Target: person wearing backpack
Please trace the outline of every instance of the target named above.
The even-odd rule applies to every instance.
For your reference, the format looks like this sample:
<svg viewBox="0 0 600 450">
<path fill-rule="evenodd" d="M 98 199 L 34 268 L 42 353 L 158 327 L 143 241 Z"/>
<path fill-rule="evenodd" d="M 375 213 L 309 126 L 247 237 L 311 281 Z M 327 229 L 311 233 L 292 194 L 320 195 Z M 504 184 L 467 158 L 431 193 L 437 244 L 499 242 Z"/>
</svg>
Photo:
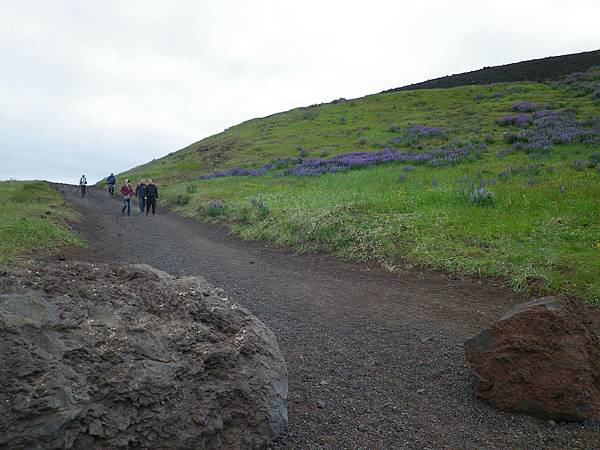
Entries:
<svg viewBox="0 0 600 450">
<path fill-rule="evenodd" d="M 156 206 L 156 202 L 159 197 L 157 188 L 155 183 L 155 179 L 153 177 L 145 188 L 146 204 L 146 214 L 147 216 L 152 208 L 152 215 L 155 215 Z"/>
<path fill-rule="evenodd" d="M 140 210 L 141 213 L 144 213 L 145 209 L 145 205 L 146 197 L 145 199 L 146 184 L 145 180 L 140 180 L 140 181 L 136 188 L 135 192 L 135 196 L 138 197 Z"/>
<path fill-rule="evenodd" d="M 115 185 L 116 183 L 116 179 L 113 173 L 112 172 L 108 178 L 107 177 L 108 190 L 110 195 L 113 196 L 114 192 Z"/>
<path fill-rule="evenodd" d="M 123 207 L 121 213 L 123 215 L 127 209 L 127 215 L 130 216 L 131 206 L 131 198 L 134 193 L 131 185 L 128 179 L 127 179 L 124 184 L 121 188 L 121 193 L 123 197 Z"/>
<path fill-rule="evenodd" d="M 85 176 L 86 175 L 82 175 L 79 182 L 80 187 L 81 191 L 81 197 L 85 197 L 86 193 L 87 180 Z"/>
</svg>

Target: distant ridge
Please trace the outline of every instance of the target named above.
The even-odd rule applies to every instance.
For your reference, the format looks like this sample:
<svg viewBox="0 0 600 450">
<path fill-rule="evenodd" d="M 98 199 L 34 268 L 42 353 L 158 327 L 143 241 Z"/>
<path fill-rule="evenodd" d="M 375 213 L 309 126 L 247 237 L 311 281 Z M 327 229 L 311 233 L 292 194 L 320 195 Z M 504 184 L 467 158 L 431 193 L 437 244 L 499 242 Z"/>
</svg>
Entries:
<svg viewBox="0 0 600 450">
<path fill-rule="evenodd" d="M 600 65 L 600 50 L 542 58 L 497 66 L 487 67 L 477 70 L 438 78 L 384 91 L 381 93 L 386 93 L 407 90 L 442 88 L 448 88 L 467 85 L 477 85 L 501 82 L 535 81 L 539 82 L 586 70 L 595 65 Z"/>
</svg>

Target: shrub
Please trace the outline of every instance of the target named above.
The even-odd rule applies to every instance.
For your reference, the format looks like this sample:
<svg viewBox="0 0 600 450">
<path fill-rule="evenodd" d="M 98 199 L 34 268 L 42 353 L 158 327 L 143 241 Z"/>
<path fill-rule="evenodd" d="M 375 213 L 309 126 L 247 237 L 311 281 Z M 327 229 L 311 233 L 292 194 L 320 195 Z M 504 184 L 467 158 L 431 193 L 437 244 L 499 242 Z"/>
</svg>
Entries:
<svg viewBox="0 0 600 450">
<path fill-rule="evenodd" d="M 599 163 L 600 165 L 600 152 L 595 152 L 590 155 L 588 161 L 588 167 L 593 168 L 595 168 Z"/>
<path fill-rule="evenodd" d="M 186 191 L 188 194 L 192 194 L 196 192 L 197 192 L 197 186 L 195 183 L 191 183 L 191 184 L 186 185 Z"/>
<path fill-rule="evenodd" d="M 297 145 L 296 149 L 298 153 L 299 157 L 304 158 L 309 156 L 309 151 L 301 146 Z"/>
<path fill-rule="evenodd" d="M 214 200 L 210 202 L 204 207 L 204 212 L 209 216 L 213 217 L 225 215 L 226 211 L 225 210 L 225 203 L 219 200 Z"/>
<path fill-rule="evenodd" d="M 540 106 L 534 103 L 530 102 L 516 102 L 518 103 L 513 103 L 511 107 L 512 110 L 518 112 L 532 112 L 537 110 L 540 109 Z"/>
<path fill-rule="evenodd" d="M 319 155 L 321 157 L 328 157 L 330 153 L 330 149 L 326 147 L 325 147 L 321 149 Z"/>
<path fill-rule="evenodd" d="M 259 217 L 263 218 L 268 215 L 270 211 L 269 210 L 266 205 L 261 195 L 257 196 L 259 197 L 251 197 L 250 200 L 250 205 L 257 210 Z"/>
<path fill-rule="evenodd" d="M 188 204 L 190 199 L 188 195 L 180 194 L 179 194 L 174 197 L 173 202 L 176 205 L 184 205 Z"/>
<path fill-rule="evenodd" d="M 304 112 L 303 117 L 304 120 L 313 120 L 318 116 L 318 112 L 317 111 L 313 111 L 309 110 Z"/>
<path fill-rule="evenodd" d="M 471 185 L 466 189 L 464 194 L 469 203 L 473 204 L 477 206 L 493 206 L 493 193 L 489 191 L 482 187 L 476 188 Z"/>
</svg>

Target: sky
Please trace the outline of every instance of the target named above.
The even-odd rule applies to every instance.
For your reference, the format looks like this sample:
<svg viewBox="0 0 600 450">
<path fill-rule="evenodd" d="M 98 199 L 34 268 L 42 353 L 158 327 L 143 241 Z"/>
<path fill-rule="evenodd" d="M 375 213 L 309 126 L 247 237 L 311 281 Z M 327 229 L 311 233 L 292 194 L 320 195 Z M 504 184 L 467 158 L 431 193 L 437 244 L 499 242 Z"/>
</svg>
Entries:
<svg viewBox="0 0 600 450">
<path fill-rule="evenodd" d="M 600 49 L 600 0 L 541 1 L 431 0 L 412 1 L 240 0 L 104 0 L 100 2 L 73 0 L 5 0 L 0 7 L 0 179 L 38 179 L 74 183 L 85 173 L 90 182 L 160 157 L 245 120 L 337 98 L 354 98 L 441 76 L 528 59 Z"/>
</svg>

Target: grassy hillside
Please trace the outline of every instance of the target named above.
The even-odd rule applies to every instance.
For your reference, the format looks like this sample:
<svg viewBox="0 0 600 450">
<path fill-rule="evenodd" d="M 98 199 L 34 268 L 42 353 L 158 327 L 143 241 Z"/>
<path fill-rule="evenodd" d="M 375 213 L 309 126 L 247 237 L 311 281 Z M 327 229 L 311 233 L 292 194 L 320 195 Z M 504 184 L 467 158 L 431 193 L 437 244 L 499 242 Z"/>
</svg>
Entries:
<svg viewBox="0 0 600 450">
<path fill-rule="evenodd" d="M 83 241 L 67 228 L 66 221 L 76 219 L 77 214 L 65 204 L 59 193 L 50 187 L 47 183 L 39 181 L 9 181 L 0 183 L 0 264 L 5 264 L 14 260 L 16 256 L 37 254 L 41 252 L 54 250 L 68 244 L 82 245 Z"/>
<path fill-rule="evenodd" d="M 222 222 L 244 237 L 290 246 L 299 251 L 326 250 L 351 259 L 374 259 L 391 268 L 399 264 L 416 264 L 460 274 L 500 277 L 515 289 L 537 293 L 566 292 L 595 303 L 600 300 L 600 73 L 597 68 L 555 84 L 515 83 L 384 93 L 353 100 L 316 105 L 242 123 L 181 150 L 121 175 L 134 179 L 156 176 L 166 202 L 185 215 Z"/>
</svg>

